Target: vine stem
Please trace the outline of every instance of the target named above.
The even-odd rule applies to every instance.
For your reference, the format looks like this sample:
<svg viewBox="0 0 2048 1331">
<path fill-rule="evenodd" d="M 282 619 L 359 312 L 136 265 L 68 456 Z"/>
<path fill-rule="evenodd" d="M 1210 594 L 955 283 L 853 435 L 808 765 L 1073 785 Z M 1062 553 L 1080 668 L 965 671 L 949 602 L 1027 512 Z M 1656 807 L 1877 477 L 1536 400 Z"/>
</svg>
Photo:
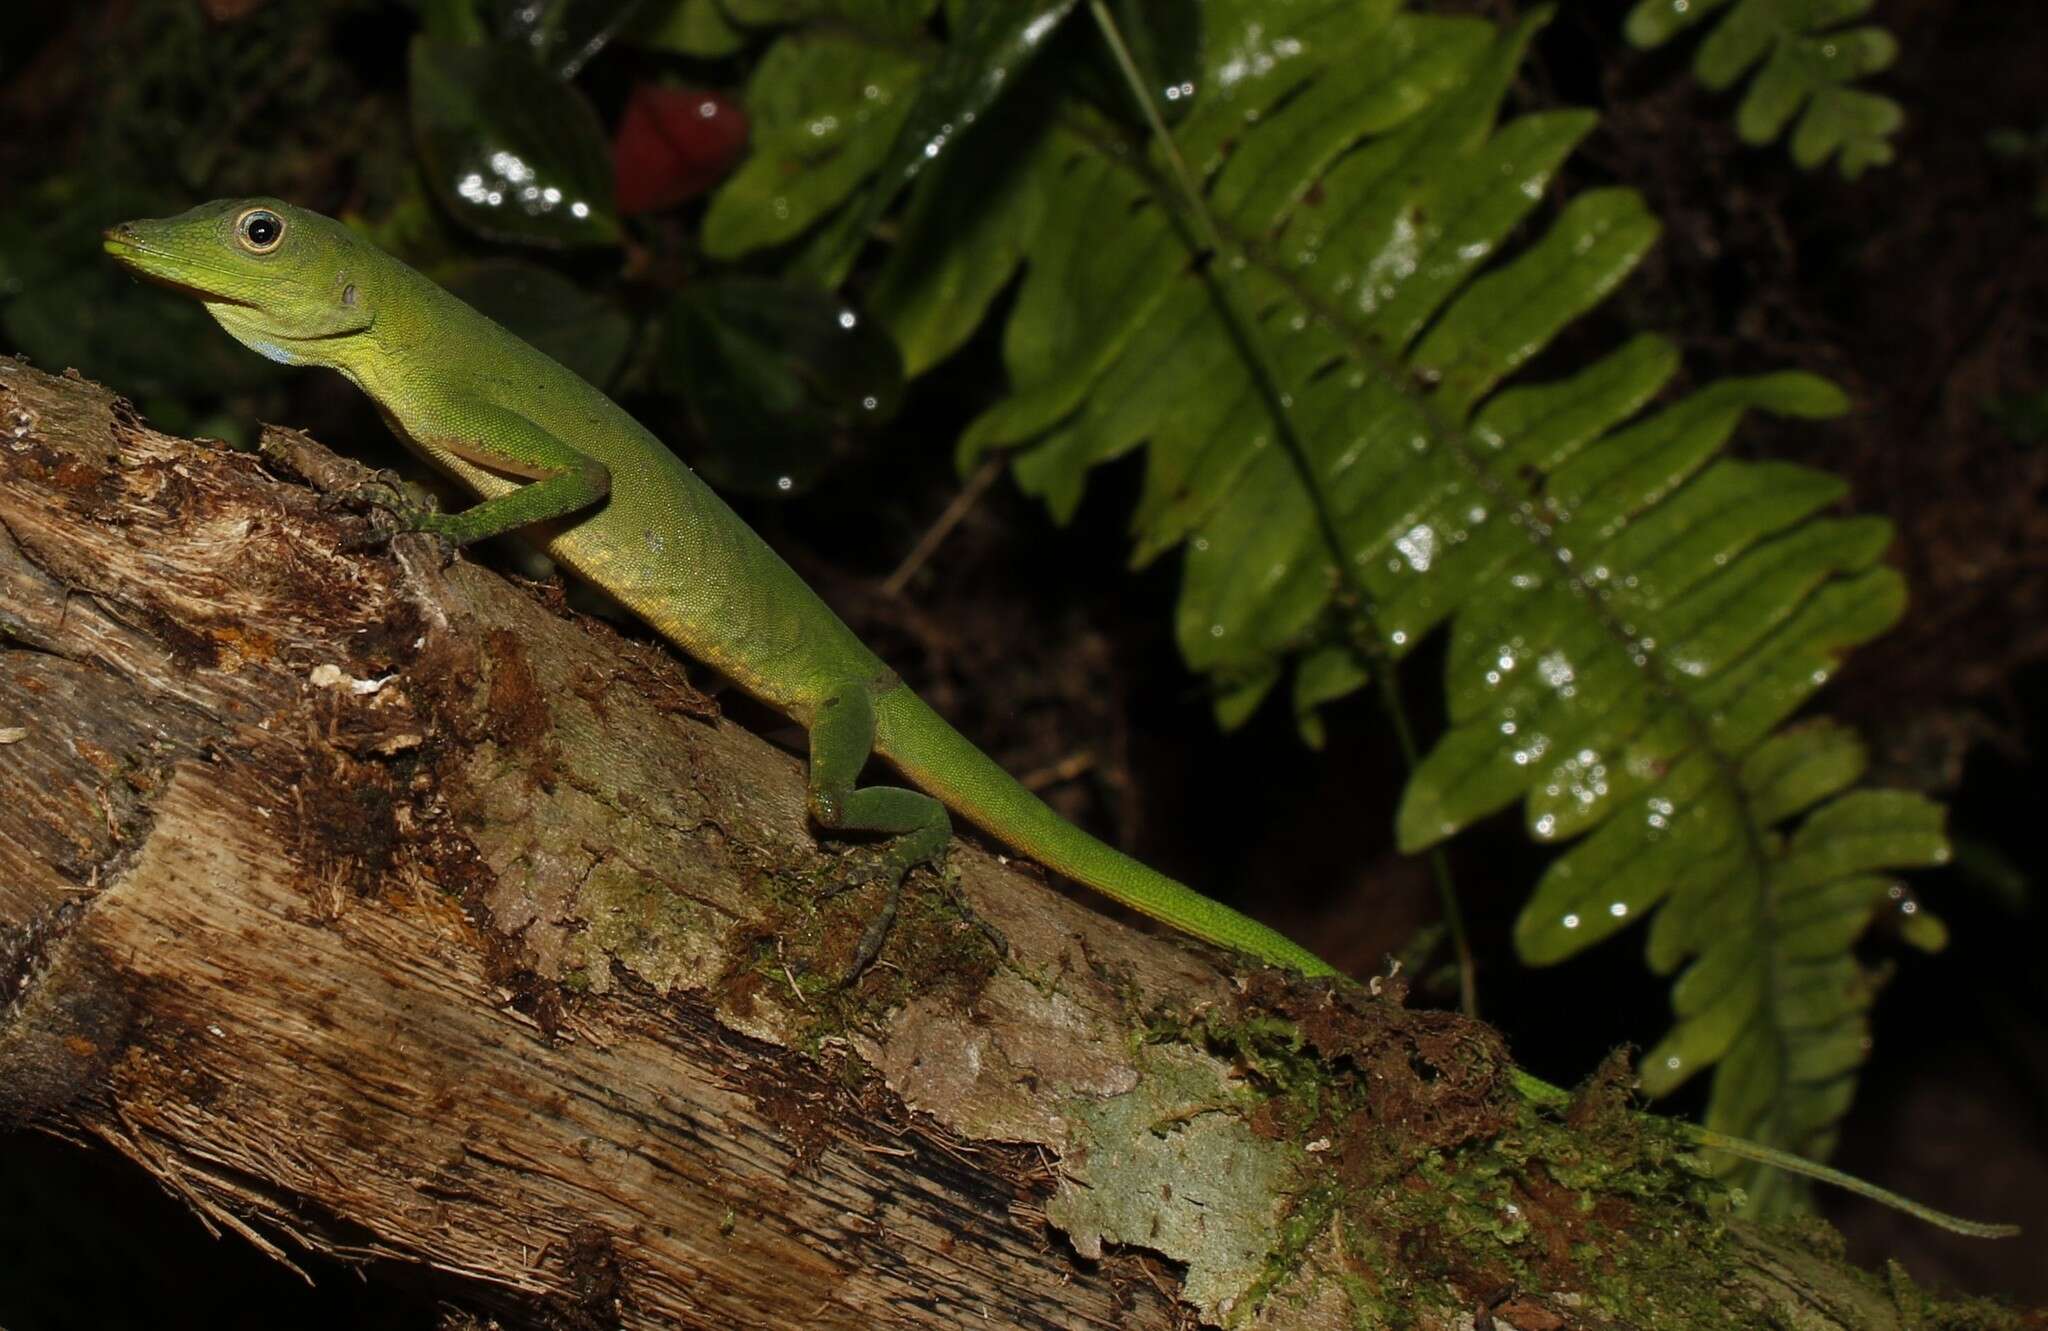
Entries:
<svg viewBox="0 0 2048 1331">
<path fill-rule="evenodd" d="M 2013 1237 L 2021 1232 L 2018 1225 L 1968 1220 L 1933 1208 L 1844 1172 L 1779 1149 L 1725 1135 L 1685 1119 L 1662 1118 L 1654 1121 L 1666 1123 L 1697 1146 L 1822 1182 L 1864 1197 L 1945 1230 L 1970 1237 L 1991 1239 Z M 1511 1074 L 1515 1087 L 1528 1102 L 1560 1111 L 1570 1106 L 1574 1097 L 1571 1093 L 1516 1068 Z"/>
<path fill-rule="evenodd" d="M 1314 471 L 1289 414 L 1290 401 L 1266 363 L 1253 330 L 1255 323 L 1233 298 L 1232 286 L 1213 271 L 1219 262 L 1230 275 L 1244 270 L 1246 256 L 1226 242 L 1105 0 L 1090 0 L 1090 11 L 1166 159 L 1185 211 L 1200 233 L 1196 239 L 1213 260 L 1205 274 L 1233 337 L 1252 371 L 1276 425 L 1276 431 L 1310 501 L 1322 540 L 1350 601 L 1360 616 L 1369 616 L 1370 594 L 1354 581 L 1336 520 L 1315 481 Z M 1427 853 L 1458 970 L 1461 1012 L 1476 1019 L 1478 1007 L 1474 960 L 1447 857 L 1440 845 Z M 1352 634 L 1352 647 L 1374 664 L 1383 709 L 1388 713 L 1408 771 L 1414 772 L 1420 757 L 1400 696 L 1395 662 L 1365 631 Z"/>
<path fill-rule="evenodd" d="M 1476 985 L 1476 969 L 1446 853 L 1439 844 L 1427 853 L 1458 972 L 1461 1013 L 1470 1018 L 1479 1019 L 1479 1009 Z M 1389 717 L 1408 770 L 1412 773 L 1419 764 L 1419 751 L 1389 662 L 1382 655 L 1377 678 L 1383 709 Z"/>
<path fill-rule="evenodd" d="M 900 596 L 912 578 L 931 558 L 958 524 L 964 519 L 999 475 L 1007 459 L 1003 453 L 997 451 L 987 459 L 880 586 L 881 594 L 890 597 Z"/>
</svg>

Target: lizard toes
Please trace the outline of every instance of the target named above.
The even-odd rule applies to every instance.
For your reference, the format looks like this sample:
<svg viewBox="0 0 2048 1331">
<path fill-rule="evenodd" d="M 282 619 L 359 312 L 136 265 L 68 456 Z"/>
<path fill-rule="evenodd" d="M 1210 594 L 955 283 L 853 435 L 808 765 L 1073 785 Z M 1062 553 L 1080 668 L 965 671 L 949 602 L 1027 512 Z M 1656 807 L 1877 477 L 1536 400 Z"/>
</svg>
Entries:
<svg viewBox="0 0 2048 1331">
<path fill-rule="evenodd" d="M 387 523 L 378 521 L 373 517 L 364 522 L 361 527 L 344 535 L 337 544 L 337 550 L 346 553 L 359 553 L 386 548 L 399 529 Z"/>
</svg>

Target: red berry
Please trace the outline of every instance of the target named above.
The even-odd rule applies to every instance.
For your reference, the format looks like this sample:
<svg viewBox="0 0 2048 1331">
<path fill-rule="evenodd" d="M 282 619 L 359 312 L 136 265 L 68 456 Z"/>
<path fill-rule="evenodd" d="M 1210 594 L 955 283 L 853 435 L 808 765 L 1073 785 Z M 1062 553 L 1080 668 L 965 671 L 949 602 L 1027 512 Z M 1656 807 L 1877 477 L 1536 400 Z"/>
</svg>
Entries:
<svg viewBox="0 0 2048 1331">
<path fill-rule="evenodd" d="M 746 114 L 736 103 L 717 91 L 642 84 L 632 91 L 614 138 L 615 198 L 620 214 L 631 215 L 666 210 L 708 190 L 724 178 L 743 151 L 749 130 Z"/>
</svg>

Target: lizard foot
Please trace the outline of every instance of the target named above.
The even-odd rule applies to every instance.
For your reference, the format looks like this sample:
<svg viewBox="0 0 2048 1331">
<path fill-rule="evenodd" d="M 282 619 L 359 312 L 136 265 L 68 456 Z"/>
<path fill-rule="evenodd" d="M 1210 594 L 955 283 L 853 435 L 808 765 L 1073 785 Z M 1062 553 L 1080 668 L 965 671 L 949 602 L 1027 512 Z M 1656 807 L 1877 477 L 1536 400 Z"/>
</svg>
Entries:
<svg viewBox="0 0 2048 1331">
<path fill-rule="evenodd" d="M 410 487 L 399 474 L 388 469 L 380 469 L 371 473 L 369 479 L 322 495 L 318 501 L 319 507 L 328 511 L 339 510 L 361 512 L 379 510 L 402 517 L 410 517 L 422 511 L 429 511 L 431 506 L 414 497 Z"/>
<path fill-rule="evenodd" d="M 419 535 L 430 539 L 435 551 L 437 567 L 445 570 L 455 562 L 460 548 L 457 542 L 443 534 L 432 530 L 400 526 L 371 519 L 363 530 L 349 534 L 338 543 L 337 548 L 344 553 L 359 553 L 387 547 L 396 537 L 403 535 Z"/>
<path fill-rule="evenodd" d="M 894 857 L 855 850 L 841 854 L 829 881 L 818 893 L 818 900 L 825 901 L 879 882 L 887 883 L 888 890 L 881 910 L 869 920 L 857 947 L 854 960 L 838 980 L 838 988 L 850 987 L 876 960 L 899 914 L 907 868 L 892 862 Z"/>
<path fill-rule="evenodd" d="M 851 987 L 877 958 L 898 918 L 903 892 L 904 875 L 897 875 L 890 882 L 882 909 L 869 922 L 861 937 L 853 960 L 839 983 L 841 988 Z"/>
<path fill-rule="evenodd" d="M 359 552 L 384 548 L 398 535 L 415 532 L 433 537 L 439 554 L 439 567 L 446 568 L 454 562 L 459 545 L 445 528 L 449 518 L 435 510 L 430 497 L 423 502 L 395 472 L 380 470 L 369 480 L 322 497 L 319 504 L 323 509 L 361 512 L 367 517 L 365 527 L 344 537 L 338 547 L 345 552 Z"/>
<path fill-rule="evenodd" d="M 821 893 L 822 900 L 880 881 L 887 882 L 887 892 L 881 910 L 870 919 L 857 946 L 854 959 L 838 983 L 842 987 L 851 986 L 876 961 L 898 918 L 909 868 L 898 867 L 887 854 L 878 858 L 860 857 L 861 862 L 835 876 L 836 880 Z M 953 886 L 950 875 L 941 874 L 944 891 L 966 924 L 971 925 L 985 937 L 1000 958 L 1009 956 L 1008 940 L 997 927 L 980 917 Z"/>
<path fill-rule="evenodd" d="M 1009 945 L 1005 936 L 996 926 L 979 916 L 955 887 L 949 885 L 948 894 L 966 924 L 970 924 L 986 938 L 999 957 L 1005 958 L 1009 957 Z"/>
<path fill-rule="evenodd" d="M 894 876 L 900 879 L 908 870 L 892 862 L 893 857 L 870 848 L 856 847 L 839 850 L 826 882 L 817 892 L 818 900 L 829 900 Z"/>
</svg>

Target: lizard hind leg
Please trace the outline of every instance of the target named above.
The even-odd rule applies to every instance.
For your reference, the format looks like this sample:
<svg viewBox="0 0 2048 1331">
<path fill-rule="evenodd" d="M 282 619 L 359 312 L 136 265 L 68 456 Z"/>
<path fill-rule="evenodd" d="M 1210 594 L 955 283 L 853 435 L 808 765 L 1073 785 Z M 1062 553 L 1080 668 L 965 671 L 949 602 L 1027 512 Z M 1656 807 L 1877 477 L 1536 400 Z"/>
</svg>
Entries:
<svg viewBox="0 0 2048 1331">
<path fill-rule="evenodd" d="M 855 783 L 874 749 L 875 709 L 871 685 L 862 680 L 845 686 L 819 706 L 810 723 L 809 808 L 819 827 L 831 832 L 870 832 L 889 836 L 877 875 L 886 883 L 888 895 L 883 909 L 866 928 L 845 981 L 856 980 L 878 954 L 897 916 L 904 876 L 917 865 L 939 861 L 951 840 L 951 822 L 943 803 L 905 787 L 885 786 L 856 787 Z"/>
</svg>

